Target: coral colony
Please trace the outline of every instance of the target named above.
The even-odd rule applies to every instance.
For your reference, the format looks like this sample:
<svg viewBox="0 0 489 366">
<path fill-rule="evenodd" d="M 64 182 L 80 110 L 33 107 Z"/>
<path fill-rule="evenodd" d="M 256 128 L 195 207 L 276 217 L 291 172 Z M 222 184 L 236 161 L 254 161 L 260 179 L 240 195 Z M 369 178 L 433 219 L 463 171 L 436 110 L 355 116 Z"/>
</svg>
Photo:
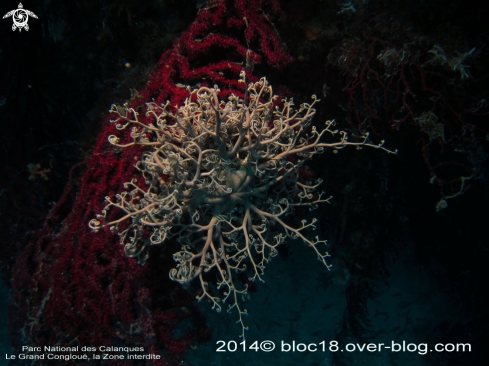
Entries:
<svg viewBox="0 0 489 366">
<path fill-rule="evenodd" d="M 364 18 L 354 23 L 352 33 L 356 36 L 344 40 L 329 53 L 328 60 L 345 77 L 342 81 L 346 98 L 341 103 L 347 112 L 347 123 L 354 133 L 361 133 L 367 130 L 379 138 L 395 137 L 394 131 L 404 135 L 416 130 L 410 143 L 406 136 L 404 142 L 407 146 L 415 144 L 420 146 L 422 157 L 430 174 L 430 183 L 439 185 L 440 199 L 436 205 L 436 212 L 448 207 L 448 200 L 459 196 L 464 193 L 472 181 L 482 177 L 483 148 L 489 131 L 485 122 L 487 101 L 485 87 L 481 85 L 481 79 L 470 77 L 469 62 L 476 56 L 476 48 L 471 48 L 464 51 L 453 51 L 456 47 L 461 45 L 453 40 L 443 48 L 434 42 L 440 41 L 418 33 L 394 19 L 379 15 L 371 15 L 367 28 Z"/>
<path fill-rule="evenodd" d="M 300 239 L 315 252 L 318 258 L 328 269 L 331 265 L 327 262 L 326 241 L 305 233 L 315 227 L 316 218 L 309 222 L 302 220 L 302 226 L 294 229 L 284 218 L 298 206 L 305 206 L 312 210 L 320 203 L 330 200 L 316 190 L 322 181 L 301 181 L 299 169 L 307 160 L 329 148 L 334 152 L 347 146 L 368 146 L 392 152 L 381 146 L 368 143 L 366 134 L 361 142 L 350 142 L 345 132 L 332 129 L 335 121 L 327 121 L 324 129 L 320 131 L 310 124 L 316 110 L 312 107 L 319 101 L 313 95 L 311 104 L 305 103 L 296 111 L 292 100 L 283 100 L 279 103 L 266 79 L 245 86 L 244 99 L 232 94 L 227 101 L 220 100 L 218 86 L 189 89 L 190 95 L 176 111 L 172 112 L 168 102 L 163 105 L 148 101 L 144 110 L 145 122 L 140 119 L 140 113 L 127 105 L 121 106 L 113 105 L 110 111 L 117 117 L 111 121 L 120 132 L 130 130 L 130 142 L 120 143 L 121 137 L 112 135 L 107 138 L 111 144 L 122 149 L 135 145 L 143 145 L 145 149 L 136 165 L 140 178 L 124 183 L 125 191 L 106 199 L 107 204 L 101 213 L 88 224 L 95 232 L 105 227 L 118 234 L 126 255 L 142 263 L 148 259 L 148 248 L 175 238 L 181 249 L 172 256 L 177 265 L 168 273 L 171 279 L 185 285 L 195 280 L 200 283 L 201 293 L 197 296 L 198 300 L 207 299 L 217 311 L 221 312 L 221 304 L 228 302 L 228 312 L 236 308 L 244 335 L 245 325 L 242 317 L 246 312 L 239 300 L 239 295 L 247 293 L 247 285 L 240 286 L 236 278 L 237 273 L 245 272 L 251 281 L 262 278 L 266 265 L 277 253 L 277 248 L 286 238 Z M 334 142 L 324 142 L 325 137 L 339 135 Z M 239 82 L 246 85 L 244 71 Z"/>
<path fill-rule="evenodd" d="M 114 197 L 125 189 L 122 184 L 137 177 L 134 157 L 142 154 L 146 147 L 139 145 L 126 148 L 118 148 L 107 143 L 108 136 L 118 134 L 115 123 L 106 120 L 91 157 L 86 163 L 73 168 L 71 177 L 63 195 L 50 212 L 38 240 L 27 246 L 18 259 L 12 271 L 12 290 L 9 328 L 15 350 L 21 350 L 23 346 L 111 345 L 142 346 L 146 352 L 162 355 L 162 359 L 154 365 L 179 364 L 189 348 L 207 340 L 209 332 L 191 293 L 169 279 L 155 276 L 162 266 L 170 270 L 173 266 L 171 241 L 151 247 L 152 255 L 143 266 L 121 253 L 118 237 L 107 228 L 94 234 L 86 224 L 97 215 L 106 204 L 104 197 Z M 128 113 L 131 107 L 138 112 L 147 108 L 145 102 L 155 101 L 155 114 L 160 113 L 161 103 L 170 100 L 170 106 L 182 106 L 190 93 L 182 85 L 220 85 L 220 98 L 227 98 L 233 94 L 243 97 L 238 79 L 242 68 L 262 67 L 264 74 L 273 69 L 281 70 L 292 60 L 272 22 L 283 14 L 277 1 L 247 0 L 230 1 L 215 0 L 200 10 L 195 20 L 170 49 L 166 50 L 149 76 L 147 84 L 128 103 Z M 133 221 L 129 219 L 118 225 L 120 231 Z M 246 77 L 251 82 L 258 82 L 258 78 L 251 74 Z M 138 177 L 137 186 L 142 189 L 145 180 Z M 142 238 L 151 233 L 151 226 L 147 226 Z M 120 211 L 115 209 L 106 216 L 110 223 L 110 216 Z M 125 137 L 128 144 L 132 140 L 129 132 Z M 140 113 L 139 120 L 145 119 L 145 113 Z M 224 225 L 220 223 L 213 230 Z"/>
</svg>

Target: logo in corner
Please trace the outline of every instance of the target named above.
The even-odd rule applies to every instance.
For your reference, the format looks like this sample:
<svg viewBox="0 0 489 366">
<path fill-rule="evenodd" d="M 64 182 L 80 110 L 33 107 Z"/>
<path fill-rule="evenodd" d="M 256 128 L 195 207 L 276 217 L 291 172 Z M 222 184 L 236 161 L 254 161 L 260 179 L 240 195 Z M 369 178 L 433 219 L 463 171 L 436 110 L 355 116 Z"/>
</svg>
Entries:
<svg viewBox="0 0 489 366">
<path fill-rule="evenodd" d="M 20 33 L 22 29 L 23 27 L 27 32 L 29 29 L 28 22 L 29 16 L 30 16 L 37 19 L 39 17 L 32 12 L 28 10 L 24 9 L 22 3 L 19 3 L 18 8 L 9 12 L 3 16 L 3 19 L 12 16 L 14 25 L 13 23 L 12 30 L 14 31 L 18 28 Z"/>
</svg>

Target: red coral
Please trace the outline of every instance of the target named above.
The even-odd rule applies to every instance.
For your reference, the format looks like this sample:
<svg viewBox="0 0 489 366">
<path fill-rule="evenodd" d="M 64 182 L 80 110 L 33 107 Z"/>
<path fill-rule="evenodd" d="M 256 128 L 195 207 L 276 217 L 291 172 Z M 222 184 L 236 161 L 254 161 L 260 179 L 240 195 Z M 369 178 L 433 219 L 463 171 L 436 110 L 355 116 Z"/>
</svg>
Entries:
<svg viewBox="0 0 489 366">
<path fill-rule="evenodd" d="M 88 223 L 104 206 L 104 196 L 112 197 L 122 190 L 122 184 L 135 178 L 134 160 L 142 153 L 138 146 L 119 151 L 107 142 L 108 136 L 117 133 L 116 127 L 107 120 L 93 154 L 80 178 L 73 177 L 80 167 L 74 168 L 68 185 L 63 196 L 49 214 L 39 240 L 28 246 L 13 269 L 13 286 L 10 311 L 10 332 L 15 348 L 20 349 L 22 345 L 37 346 L 100 346 L 119 345 L 144 347 L 145 353 L 165 354 L 165 360 L 154 361 L 155 366 L 179 362 L 191 345 L 206 340 L 207 331 L 201 318 L 194 307 L 194 297 L 168 278 L 168 271 L 173 264 L 171 255 L 174 251 L 171 242 L 151 249 L 150 261 L 143 267 L 125 256 L 117 235 L 106 231 L 95 234 L 89 230 Z M 170 50 L 163 54 L 146 87 L 130 105 L 136 110 L 144 109 L 144 103 L 153 99 L 158 103 L 170 100 L 172 106 L 180 104 L 189 93 L 178 84 L 193 85 L 198 83 L 217 84 L 222 88 L 222 98 L 232 93 L 239 94 L 238 75 L 243 67 L 265 62 L 268 66 L 281 68 L 291 59 L 281 44 L 280 39 L 264 10 L 265 2 L 260 0 L 239 0 L 235 1 L 211 1 L 207 8 L 201 10 L 195 21 Z M 278 3 L 274 0 L 269 4 L 272 15 L 281 15 Z M 114 364 L 124 365 L 127 361 L 114 361 Z"/>
</svg>

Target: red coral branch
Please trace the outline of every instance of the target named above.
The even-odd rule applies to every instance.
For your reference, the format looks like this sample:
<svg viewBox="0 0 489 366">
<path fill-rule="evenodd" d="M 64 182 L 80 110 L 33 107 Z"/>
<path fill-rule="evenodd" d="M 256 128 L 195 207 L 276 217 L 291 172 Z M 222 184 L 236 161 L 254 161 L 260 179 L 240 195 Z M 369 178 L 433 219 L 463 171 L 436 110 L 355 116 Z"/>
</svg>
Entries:
<svg viewBox="0 0 489 366">
<path fill-rule="evenodd" d="M 142 150 L 137 147 L 125 149 L 121 152 L 113 149 L 106 139 L 117 131 L 108 120 L 81 178 L 71 178 L 63 196 L 52 210 L 38 241 L 28 246 L 13 269 L 13 286 L 10 310 L 10 332 L 15 348 L 20 349 L 21 345 L 38 346 L 98 346 L 120 345 L 144 347 L 146 353 L 165 354 L 165 360 L 154 361 L 154 365 L 172 364 L 181 359 L 190 345 L 206 340 L 207 330 L 194 305 L 193 296 L 168 279 L 172 251 L 168 251 L 169 243 L 155 249 L 147 266 L 140 266 L 125 256 L 117 235 L 107 231 L 96 235 L 89 230 L 88 223 L 104 206 L 104 197 L 113 196 L 122 189 L 121 185 L 135 177 L 134 158 L 140 156 Z M 277 0 L 269 2 L 271 15 L 266 14 L 265 1 L 258 0 L 210 1 L 207 8 L 201 10 L 193 24 L 168 51 L 163 54 L 146 87 L 130 105 L 136 110 L 142 110 L 153 98 L 158 104 L 169 100 L 173 106 L 182 102 L 188 95 L 188 91 L 180 85 L 219 84 L 224 97 L 232 93 L 239 94 L 242 89 L 237 83 L 239 72 L 244 68 L 263 62 L 267 67 L 281 68 L 291 60 L 284 48 L 270 18 L 281 14 Z M 188 329 L 184 327 L 184 319 L 191 320 L 192 326 Z M 249 80 L 256 79 L 250 73 Z M 62 361 L 53 364 L 68 364 Z"/>
</svg>

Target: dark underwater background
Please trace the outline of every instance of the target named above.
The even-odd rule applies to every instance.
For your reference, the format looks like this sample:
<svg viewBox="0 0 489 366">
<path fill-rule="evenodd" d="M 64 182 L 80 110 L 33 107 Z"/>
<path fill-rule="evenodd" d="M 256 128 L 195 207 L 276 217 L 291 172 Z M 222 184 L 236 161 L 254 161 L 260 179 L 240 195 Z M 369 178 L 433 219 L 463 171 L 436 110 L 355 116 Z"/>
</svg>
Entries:
<svg viewBox="0 0 489 366">
<path fill-rule="evenodd" d="M 228 351 L 216 353 L 220 340 L 239 342 L 240 326 L 235 323 L 235 314 L 216 314 L 206 303 L 197 306 L 212 333 L 208 342 L 190 348 L 184 363 L 199 365 L 484 365 L 487 358 L 489 305 L 487 272 L 489 256 L 488 224 L 489 72 L 489 5 L 476 6 L 466 1 L 377 0 L 337 1 L 280 1 L 285 18 L 274 24 L 294 61 L 283 70 L 256 68 L 254 73 L 291 92 L 298 105 L 316 93 L 322 100 L 315 118 L 319 126 L 326 119 L 336 119 L 339 128 L 355 133 L 354 118 L 381 110 L 368 111 L 363 103 L 355 106 L 347 93 L 348 72 L 335 62 L 348 52 L 362 58 L 362 33 L 381 38 L 414 54 L 418 50 L 425 63 L 435 59 L 434 45 L 444 45 L 438 56 L 461 61 L 433 66 L 432 82 L 445 97 L 443 113 L 453 113 L 446 126 L 462 123 L 465 130 L 451 130 L 455 137 L 428 141 L 417 125 L 407 122 L 396 131 L 372 121 L 373 140 L 385 137 L 385 147 L 399 152 L 393 156 L 374 149 L 350 150 L 316 156 L 308 165 L 323 182 L 322 189 L 334 199 L 312 212 L 298 211 L 290 222 L 318 218 L 316 235 L 329 240 L 332 267 L 329 273 L 304 244 L 289 240 L 267 267 L 265 282 L 251 288 L 249 299 L 245 299 L 248 347 L 255 341 L 273 341 L 278 349 L 281 342 L 307 344 L 333 341 L 365 347 L 371 344 L 428 344 L 428 352 L 417 349 L 395 352 L 329 352 Z M 84 1 L 32 0 L 21 3 L 39 17 L 29 19 L 29 31 L 13 31 L 11 18 L 0 21 L 0 259 L 0 365 L 9 365 L 4 354 L 19 353 L 11 348 L 17 329 L 8 329 L 11 270 L 21 252 L 35 239 L 50 210 L 62 195 L 72 166 L 90 157 L 111 103 L 128 101 L 133 90 L 142 90 L 161 55 L 194 20 L 205 1 L 178 1 L 88 0 Z M 433 99 L 424 100 L 420 81 L 414 73 L 410 76 L 418 117 L 432 108 Z M 471 351 L 431 352 L 434 344 L 471 344 Z M 385 56 L 375 70 L 386 72 L 378 78 L 386 81 L 393 72 Z M 17 1 L 4 0 L 0 4 L 1 15 L 17 7 Z M 433 165 L 442 164 L 437 173 L 444 185 L 430 181 Z M 363 100 L 376 106 L 376 89 Z M 460 191 L 455 197 L 446 199 L 447 207 L 436 210 L 442 199 Z M 423 151 L 424 147 L 447 146 L 444 151 Z M 461 188 L 460 177 L 470 176 Z"/>
</svg>

